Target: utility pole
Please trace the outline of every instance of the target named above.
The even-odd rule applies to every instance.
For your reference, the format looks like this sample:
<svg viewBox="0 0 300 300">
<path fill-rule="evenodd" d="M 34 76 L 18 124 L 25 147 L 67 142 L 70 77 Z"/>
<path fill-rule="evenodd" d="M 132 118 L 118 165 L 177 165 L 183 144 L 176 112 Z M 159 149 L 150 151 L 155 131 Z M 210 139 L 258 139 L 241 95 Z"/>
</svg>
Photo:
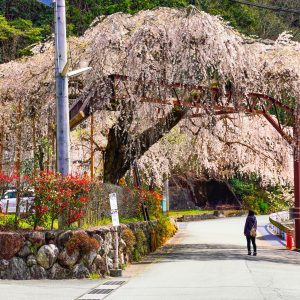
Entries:
<svg viewBox="0 0 300 300">
<path fill-rule="evenodd" d="M 69 66 L 67 46 L 66 21 L 66 11 L 65 0 L 53 0 L 55 15 L 55 67 L 56 89 L 56 140 L 57 172 L 61 173 L 64 177 L 71 173 L 70 158 L 70 135 L 69 112 L 68 78 L 78 76 L 83 73 L 92 69 L 89 67 L 69 72 Z M 64 221 L 60 215 L 58 219 L 59 223 L 59 228 L 63 228 L 64 225 Z"/>
<path fill-rule="evenodd" d="M 56 128 L 57 144 L 57 171 L 64 176 L 68 175 L 70 172 L 70 138 L 69 115 L 68 83 L 68 76 L 67 72 L 68 68 L 67 43 L 66 34 L 66 19 L 65 0 L 54 0 L 55 18 L 55 66 L 56 88 L 56 120 L 57 124 Z"/>
<path fill-rule="evenodd" d="M 91 115 L 90 132 L 90 152 L 91 157 L 90 166 L 90 176 L 93 180 L 94 176 L 94 115 L 93 108 L 91 108 Z"/>
<path fill-rule="evenodd" d="M 69 72 L 69 65 L 67 47 L 66 24 L 66 13 L 65 0 L 53 0 L 55 12 L 55 65 L 56 87 L 56 133 L 57 165 L 57 171 L 64 176 L 70 174 L 70 136 L 69 113 L 68 84 L 68 78 L 78 76 L 92 69 L 91 67 L 87 67 L 77 70 Z"/>
<path fill-rule="evenodd" d="M 296 249 L 300 249 L 300 108 L 298 103 L 295 115 L 294 134 L 295 145 L 294 154 L 294 193 L 295 205 L 293 209 L 293 213 L 295 221 L 295 245 Z"/>
</svg>

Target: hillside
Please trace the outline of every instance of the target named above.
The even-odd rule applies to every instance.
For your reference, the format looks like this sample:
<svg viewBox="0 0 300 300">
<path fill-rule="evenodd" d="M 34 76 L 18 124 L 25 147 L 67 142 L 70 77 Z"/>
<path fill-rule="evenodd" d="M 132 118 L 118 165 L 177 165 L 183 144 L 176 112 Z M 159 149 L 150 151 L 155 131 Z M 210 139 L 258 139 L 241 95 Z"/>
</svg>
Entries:
<svg viewBox="0 0 300 300">
<path fill-rule="evenodd" d="M 193 4 L 199 9 L 214 15 L 219 15 L 225 19 L 232 26 L 242 33 L 249 35 L 255 35 L 261 38 L 275 40 L 282 31 L 291 31 L 296 40 L 300 40 L 300 26 L 298 14 L 294 14 L 257 8 L 236 3 L 230 0 L 197 0 L 193 1 L 183 0 L 166 0 L 144 1 L 126 0 L 114 1 L 92 0 L 88 1 L 82 0 L 67 0 L 67 7 L 68 31 L 70 35 L 82 35 L 96 17 L 103 15 L 109 15 L 117 12 L 121 12 L 133 14 L 141 10 L 152 9 L 159 6 L 181 8 Z M 42 3 L 48 4 L 52 1 L 22 0 L 0 0 L 0 63 L 26 55 L 30 55 L 31 51 L 27 46 L 40 41 L 49 36 L 53 30 L 53 10 Z M 293 0 L 283 1 L 273 0 L 255 1 L 251 1 L 278 7 L 300 9 L 300 2 Z"/>
</svg>

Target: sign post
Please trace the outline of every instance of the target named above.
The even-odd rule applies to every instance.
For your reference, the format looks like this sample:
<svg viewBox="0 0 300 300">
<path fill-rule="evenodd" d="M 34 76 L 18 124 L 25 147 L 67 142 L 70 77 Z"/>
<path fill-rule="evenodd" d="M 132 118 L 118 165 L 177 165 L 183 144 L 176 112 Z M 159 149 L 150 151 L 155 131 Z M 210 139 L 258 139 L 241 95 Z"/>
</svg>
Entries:
<svg viewBox="0 0 300 300">
<path fill-rule="evenodd" d="M 114 269 L 110 270 L 110 275 L 113 277 L 118 277 L 122 276 L 122 271 L 119 267 L 119 240 L 118 233 L 119 221 L 118 208 L 117 201 L 117 197 L 116 193 L 110 193 L 109 196 L 111 212 L 112 223 L 114 227 L 114 232 L 115 248 L 115 252 L 114 259 L 113 268 Z"/>
<path fill-rule="evenodd" d="M 169 182 L 167 179 L 164 184 L 163 197 L 161 207 L 162 205 L 162 210 L 164 214 L 167 214 L 169 210 Z"/>
</svg>

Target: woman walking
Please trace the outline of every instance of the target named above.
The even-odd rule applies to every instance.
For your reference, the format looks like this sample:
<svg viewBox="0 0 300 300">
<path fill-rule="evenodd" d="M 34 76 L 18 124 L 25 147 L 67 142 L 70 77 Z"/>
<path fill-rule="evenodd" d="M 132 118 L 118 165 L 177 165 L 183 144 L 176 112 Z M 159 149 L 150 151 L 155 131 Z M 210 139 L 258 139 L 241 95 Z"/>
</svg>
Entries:
<svg viewBox="0 0 300 300">
<path fill-rule="evenodd" d="M 253 251 L 253 255 L 256 256 L 257 254 L 256 243 L 255 238 L 256 240 L 257 221 L 253 211 L 251 210 L 250 209 L 245 223 L 244 232 L 245 237 L 246 235 L 247 243 L 248 255 L 251 255 L 251 243 L 252 241 Z"/>
</svg>

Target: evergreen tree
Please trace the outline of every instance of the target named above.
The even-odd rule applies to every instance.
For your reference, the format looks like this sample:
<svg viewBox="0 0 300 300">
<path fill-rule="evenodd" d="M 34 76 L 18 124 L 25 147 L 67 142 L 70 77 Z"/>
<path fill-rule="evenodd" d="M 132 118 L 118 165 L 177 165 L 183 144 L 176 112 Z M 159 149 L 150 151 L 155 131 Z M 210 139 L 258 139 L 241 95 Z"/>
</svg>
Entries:
<svg viewBox="0 0 300 300">
<path fill-rule="evenodd" d="M 220 15 L 226 20 L 235 28 L 241 32 L 248 35 L 254 35 L 266 39 L 276 39 L 282 31 L 291 31 L 297 40 L 300 40 L 300 26 L 299 15 L 288 13 L 279 12 L 243 5 L 230 0 L 66 0 L 67 10 L 68 33 L 72 35 L 82 35 L 95 18 L 100 15 L 108 15 L 118 12 L 122 12 L 132 14 L 142 10 L 152 9 L 156 7 L 167 7 L 180 8 L 192 4 L 198 8 L 214 15 Z M 1 50 L 0 63 L 25 55 L 31 54 L 27 47 L 31 44 L 41 40 L 53 32 L 53 7 L 49 7 L 37 0 L 0 0 L 0 44 Z M 279 7 L 298 9 L 300 10 L 300 4 L 298 0 L 264 0 L 263 3 Z"/>
</svg>

